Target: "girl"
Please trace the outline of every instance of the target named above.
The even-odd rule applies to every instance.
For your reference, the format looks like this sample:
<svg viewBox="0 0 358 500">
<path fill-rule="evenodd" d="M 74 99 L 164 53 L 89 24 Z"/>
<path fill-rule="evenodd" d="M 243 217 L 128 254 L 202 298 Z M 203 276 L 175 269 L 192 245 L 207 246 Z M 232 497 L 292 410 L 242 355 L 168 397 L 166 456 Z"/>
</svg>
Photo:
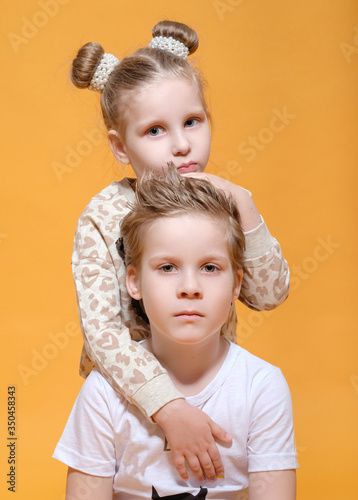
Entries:
<svg viewBox="0 0 358 500">
<path fill-rule="evenodd" d="M 94 42 L 84 45 L 73 62 L 71 76 L 73 83 L 80 88 L 87 88 L 101 93 L 101 107 L 111 149 L 116 159 L 125 164 L 130 164 L 139 179 L 146 169 L 155 170 L 166 168 L 167 162 L 172 162 L 181 174 L 206 177 L 212 182 L 233 195 L 238 206 L 246 239 L 245 266 L 248 271 L 239 300 L 254 309 L 261 310 L 275 308 L 287 298 L 289 287 L 289 271 L 278 243 L 268 231 L 247 191 L 227 181 L 202 173 L 206 168 L 210 151 L 210 117 L 203 93 L 203 84 L 199 75 L 187 61 L 187 56 L 198 48 L 198 39 L 195 32 L 183 24 L 165 21 L 157 24 L 153 30 L 153 39 L 150 45 L 119 61 Z M 185 481 L 188 477 L 185 460 L 199 481 L 206 477 L 212 480 L 225 473 L 214 438 L 229 442 L 232 438 L 203 412 L 187 403 L 156 359 L 137 342 L 149 335 L 149 326 L 138 304 L 132 301 L 126 289 L 124 261 L 117 253 L 116 243 L 120 236 L 119 222 L 130 209 L 129 205 L 134 199 L 136 180 L 125 178 L 121 181 L 113 183 L 93 198 L 79 219 L 75 237 L 72 264 L 84 341 L 80 370 L 81 375 L 87 376 L 95 365 L 111 385 L 131 403 L 137 406 L 147 418 L 159 424 L 164 430 L 177 470 Z M 222 333 L 231 340 L 236 340 L 236 313 L 232 304 L 231 312 Z"/>
</svg>

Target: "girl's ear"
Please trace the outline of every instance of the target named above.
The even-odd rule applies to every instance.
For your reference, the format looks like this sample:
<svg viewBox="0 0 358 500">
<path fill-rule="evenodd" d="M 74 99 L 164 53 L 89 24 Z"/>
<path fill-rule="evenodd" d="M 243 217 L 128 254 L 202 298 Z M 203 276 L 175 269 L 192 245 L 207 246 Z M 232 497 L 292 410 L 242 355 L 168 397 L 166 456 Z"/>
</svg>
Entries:
<svg viewBox="0 0 358 500">
<path fill-rule="evenodd" d="M 136 300 L 140 300 L 142 297 L 139 284 L 139 279 L 137 271 L 133 265 L 129 265 L 127 270 L 126 277 L 126 285 L 128 292 L 132 298 Z"/>
<path fill-rule="evenodd" d="M 233 290 L 232 299 L 233 302 L 239 298 L 241 287 L 243 275 L 243 273 L 242 269 L 239 270 L 237 270 L 234 274 L 234 286 Z"/>
<path fill-rule="evenodd" d="M 107 135 L 110 147 L 116 159 L 120 162 L 127 165 L 131 162 L 126 152 L 125 146 L 118 132 L 114 130 L 110 130 Z"/>
</svg>

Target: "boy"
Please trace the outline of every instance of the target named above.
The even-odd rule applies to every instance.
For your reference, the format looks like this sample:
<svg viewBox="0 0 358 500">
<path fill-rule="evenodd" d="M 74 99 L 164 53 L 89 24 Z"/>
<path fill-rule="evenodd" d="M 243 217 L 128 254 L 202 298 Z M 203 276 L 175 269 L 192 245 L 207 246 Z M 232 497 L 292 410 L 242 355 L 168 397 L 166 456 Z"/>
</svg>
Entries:
<svg viewBox="0 0 358 500">
<path fill-rule="evenodd" d="M 192 405 L 203 410 L 232 435 L 232 443 L 219 446 L 226 474 L 213 483 L 208 481 L 200 483 L 192 477 L 186 483 L 178 477 L 161 428 L 153 426 L 138 409 L 119 396 L 96 370 L 89 375 L 78 397 L 54 456 L 69 465 L 66 499 L 108 500 L 164 498 L 168 499 L 205 498 L 210 499 L 295 500 L 295 470 L 298 466 L 295 451 L 290 394 L 285 380 L 279 370 L 228 341 L 219 334 L 228 316 L 231 303 L 238 298 L 242 277 L 242 254 L 244 242 L 237 209 L 233 201 L 207 181 L 180 176 L 173 167 L 164 174 L 146 174 L 138 183 L 135 204 L 123 221 L 121 227 L 127 272 L 127 287 L 132 299 L 140 302 L 150 322 L 151 337 L 142 343 L 148 351 L 148 360 L 153 354 L 168 372 L 176 386 Z M 200 463 L 205 463 L 205 457 L 187 457 L 192 470 Z"/>
</svg>

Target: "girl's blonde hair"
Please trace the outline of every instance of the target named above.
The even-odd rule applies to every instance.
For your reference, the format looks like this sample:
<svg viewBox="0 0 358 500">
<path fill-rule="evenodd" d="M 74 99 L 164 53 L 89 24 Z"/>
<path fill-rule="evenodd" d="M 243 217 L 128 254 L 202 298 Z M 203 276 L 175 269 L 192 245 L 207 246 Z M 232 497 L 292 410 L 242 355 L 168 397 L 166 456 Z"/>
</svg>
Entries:
<svg viewBox="0 0 358 500">
<path fill-rule="evenodd" d="M 138 50 L 132 55 L 126 57 L 119 62 L 110 75 L 101 95 L 101 105 L 104 121 L 108 130 L 114 129 L 120 133 L 125 131 L 127 104 L 134 95 L 147 86 L 153 85 L 166 77 L 186 78 L 190 80 L 196 85 L 204 108 L 209 118 L 209 112 L 204 95 L 204 80 L 197 70 L 186 60 L 162 49 L 145 47 Z M 79 88 L 88 88 L 98 65 L 105 52 L 101 45 L 97 43 L 89 42 L 82 47 L 73 61 L 70 74 L 72 82 Z M 170 37 L 183 43 L 189 50 L 190 55 L 198 48 L 198 37 L 195 31 L 184 24 L 170 21 L 162 21 L 155 25 L 152 31 L 153 37 L 159 36 Z"/>
<path fill-rule="evenodd" d="M 160 173 L 147 170 L 142 177 L 138 180 L 135 195 L 135 201 L 130 207 L 131 211 L 124 217 L 121 223 L 121 237 L 117 243 L 117 249 L 124 259 L 126 266 L 133 265 L 140 271 L 140 261 L 144 246 L 145 238 L 145 233 L 149 225 L 159 218 L 169 218 L 189 214 L 206 216 L 222 223 L 226 226 L 226 237 L 231 264 L 234 271 L 241 269 L 245 270 L 243 264 L 243 254 L 245 247 L 245 239 L 240 223 L 239 211 L 233 198 L 214 186 L 208 180 L 181 176 L 173 164 L 169 164 L 168 170 L 164 170 Z"/>
</svg>

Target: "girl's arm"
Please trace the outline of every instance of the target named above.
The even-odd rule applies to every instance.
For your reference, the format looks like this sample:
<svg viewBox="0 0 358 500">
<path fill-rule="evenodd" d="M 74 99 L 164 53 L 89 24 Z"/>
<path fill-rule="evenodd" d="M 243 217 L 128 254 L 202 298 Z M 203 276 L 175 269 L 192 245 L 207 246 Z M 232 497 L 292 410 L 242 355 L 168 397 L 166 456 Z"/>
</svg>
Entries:
<svg viewBox="0 0 358 500">
<path fill-rule="evenodd" d="M 280 471 L 272 471 L 249 473 L 249 500 L 296 500 L 296 474 L 295 470 L 284 470 Z"/>
<path fill-rule="evenodd" d="M 290 274 L 288 265 L 282 254 L 281 248 L 279 242 L 271 236 L 265 223 L 262 219 L 260 223 L 255 229 L 245 233 L 245 239 L 246 247 L 244 255 L 244 264 L 247 271 L 244 275 L 239 300 L 253 310 L 271 310 L 277 307 L 285 301 L 288 296 L 290 287 Z"/>
<path fill-rule="evenodd" d="M 79 315 L 85 344 L 86 360 L 82 359 L 81 367 L 83 375 L 87 376 L 94 364 L 117 392 L 123 395 L 130 403 L 134 404 L 150 419 L 155 414 L 155 421 L 163 428 L 171 448 L 178 472 L 184 480 L 188 477 L 185 465 L 186 458 L 198 480 L 203 480 L 203 470 L 208 479 L 214 479 L 224 473 L 215 438 L 229 442 L 225 431 L 217 425 L 203 412 L 191 407 L 175 387 L 169 376 L 156 359 L 136 341 L 145 338 L 148 334 L 148 326 L 135 312 L 131 306 L 131 300 L 125 286 L 125 268 L 114 244 L 119 236 L 119 219 L 126 204 L 125 200 L 120 204 L 117 199 L 115 207 L 107 201 L 100 199 L 100 203 L 90 205 L 79 220 L 74 245 L 72 264 L 78 302 Z"/>
<path fill-rule="evenodd" d="M 207 179 L 219 188 L 231 194 L 236 202 L 240 213 L 241 223 L 245 236 L 246 247 L 244 254 L 244 264 L 247 271 L 244 275 L 239 300 L 252 309 L 257 310 L 272 310 L 284 302 L 288 296 L 290 285 L 290 275 L 288 265 L 282 254 L 280 245 L 276 239 L 271 236 L 265 223 L 259 214 L 249 192 L 233 183 L 214 175 L 203 173 L 192 173 L 184 175 Z"/>
<path fill-rule="evenodd" d="M 66 495 L 65 500 L 78 500 L 82 498 L 89 500 L 112 500 L 113 496 L 113 477 L 102 477 L 89 475 L 71 468 L 68 468 L 66 491 Z"/>
<path fill-rule="evenodd" d="M 205 476 L 211 480 L 224 476 L 224 469 L 214 438 L 227 443 L 231 442 L 232 438 L 204 412 L 197 408 L 192 406 L 182 399 L 178 399 L 165 406 L 156 413 L 154 417 L 156 422 L 162 426 L 173 454 L 173 461 L 175 466 L 181 477 L 185 480 L 189 478 L 185 461 L 187 461 L 189 467 L 199 481 L 204 481 Z"/>
<path fill-rule="evenodd" d="M 117 392 L 123 395 L 131 403 L 136 405 L 148 418 L 166 404 L 175 399 L 184 397 L 175 388 L 169 376 L 156 359 L 136 341 L 148 337 L 149 328 L 143 319 L 139 318 L 131 306 L 131 299 L 125 287 L 125 266 L 117 252 L 114 239 L 119 235 L 119 222 L 116 221 L 116 232 L 112 240 L 109 235 L 102 235 L 102 228 L 94 213 L 90 216 L 85 215 L 80 218 L 75 236 L 72 266 L 78 304 L 79 317 L 83 334 L 88 367 L 85 362 L 81 362 L 81 371 L 86 377 L 94 364 Z M 105 221 L 107 229 L 109 224 Z"/>
</svg>

